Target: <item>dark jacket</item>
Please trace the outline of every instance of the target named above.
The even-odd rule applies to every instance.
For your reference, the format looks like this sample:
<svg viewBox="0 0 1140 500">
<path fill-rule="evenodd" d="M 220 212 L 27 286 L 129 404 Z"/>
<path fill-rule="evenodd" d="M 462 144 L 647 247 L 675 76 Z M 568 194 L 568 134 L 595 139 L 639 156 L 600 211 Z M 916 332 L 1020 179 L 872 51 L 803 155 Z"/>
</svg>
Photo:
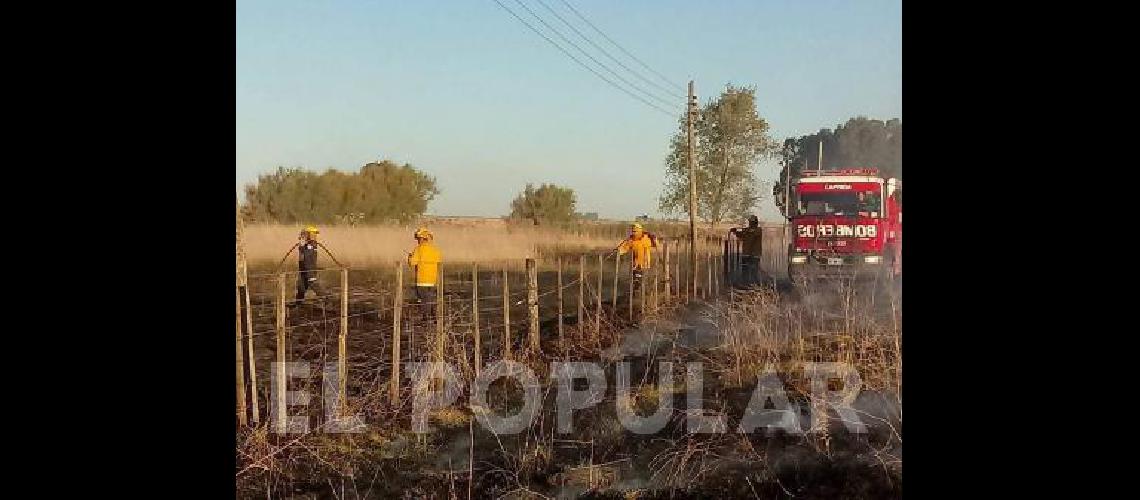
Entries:
<svg viewBox="0 0 1140 500">
<path fill-rule="evenodd" d="M 762 255 L 763 235 L 762 228 L 758 227 L 747 227 L 743 228 L 735 228 L 731 231 L 741 240 L 742 244 L 741 254 L 748 256 L 759 257 Z"/>
<path fill-rule="evenodd" d="M 298 244 L 299 266 L 299 271 L 303 272 L 310 271 L 315 271 L 317 268 L 317 258 L 318 244 L 313 241 L 308 241 Z"/>
</svg>

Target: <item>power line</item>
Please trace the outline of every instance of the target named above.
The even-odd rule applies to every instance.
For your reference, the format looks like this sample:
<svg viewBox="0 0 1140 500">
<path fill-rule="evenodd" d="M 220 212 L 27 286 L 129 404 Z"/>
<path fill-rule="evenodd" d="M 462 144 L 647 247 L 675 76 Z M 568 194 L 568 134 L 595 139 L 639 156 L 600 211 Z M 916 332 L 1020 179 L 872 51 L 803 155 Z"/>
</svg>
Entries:
<svg viewBox="0 0 1140 500">
<path fill-rule="evenodd" d="M 587 24 L 612 44 L 628 56 L 637 62 L 643 67 L 657 76 L 667 83 L 678 89 L 683 89 L 684 87 L 673 82 L 660 73 L 650 67 L 628 51 L 615 41 L 608 36 L 587 19 L 566 0 L 561 0 L 565 5 Z"/>
<path fill-rule="evenodd" d="M 493 1 L 510 14 L 516 19 L 577 63 L 597 76 L 607 83 L 621 91 L 660 112 L 669 116 L 675 116 L 675 113 L 670 112 L 654 104 L 618 85 L 599 73 L 591 67 L 585 64 L 580 60 L 523 19 L 510 9 L 504 5 L 498 0 Z"/>
<path fill-rule="evenodd" d="M 660 89 L 667 94 L 681 100 L 686 99 L 683 95 L 676 93 L 669 89 L 645 77 L 640 73 L 630 68 L 613 56 L 607 51 L 585 35 L 542 0 L 536 0 L 542 5 L 558 19 L 576 33 L 580 37 L 617 64 L 643 81 Z"/>
<path fill-rule="evenodd" d="M 669 100 L 663 99 L 645 90 L 630 82 L 613 70 L 595 58 L 552 26 L 520 0 L 514 0 L 541 23 L 549 30 L 553 32 L 566 43 L 572 46 L 596 64 L 620 80 L 632 89 L 656 100 L 666 106 L 674 105 Z"/>
</svg>

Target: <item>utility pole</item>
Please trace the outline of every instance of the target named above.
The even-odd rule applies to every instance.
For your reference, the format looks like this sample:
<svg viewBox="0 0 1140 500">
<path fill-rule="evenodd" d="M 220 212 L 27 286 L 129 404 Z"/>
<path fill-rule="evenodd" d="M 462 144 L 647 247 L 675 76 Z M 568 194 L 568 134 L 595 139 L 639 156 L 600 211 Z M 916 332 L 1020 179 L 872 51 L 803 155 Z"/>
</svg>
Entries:
<svg viewBox="0 0 1140 500">
<path fill-rule="evenodd" d="M 823 147 L 822 136 L 819 143 L 819 149 L 817 159 L 817 172 L 821 172 L 822 166 L 822 161 Z"/>
<path fill-rule="evenodd" d="M 688 87 L 687 127 L 689 181 L 689 189 L 690 193 L 689 200 L 690 236 L 689 256 L 691 273 L 691 284 L 686 282 L 685 287 L 690 287 L 694 297 L 696 292 L 696 275 L 695 271 L 697 267 L 695 227 L 696 195 L 696 181 L 695 177 L 696 161 L 696 141 L 694 127 L 697 114 L 697 103 L 694 88 L 694 82 L 690 80 Z"/>
</svg>

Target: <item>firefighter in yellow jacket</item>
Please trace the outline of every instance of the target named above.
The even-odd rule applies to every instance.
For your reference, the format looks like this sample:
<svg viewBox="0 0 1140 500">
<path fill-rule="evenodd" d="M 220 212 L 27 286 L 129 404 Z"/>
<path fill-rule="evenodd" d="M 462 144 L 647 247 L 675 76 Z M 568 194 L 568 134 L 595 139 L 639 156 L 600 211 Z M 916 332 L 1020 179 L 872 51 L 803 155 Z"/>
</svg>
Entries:
<svg viewBox="0 0 1140 500">
<path fill-rule="evenodd" d="M 631 232 L 629 236 L 618 245 L 617 250 L 620 256 L 632 251 L 633 255 L 631 266 L 634 280 L 637 281 L 641 279 L 643 271 L 651 267 L 651 250 L 657 247 L 657 237 L 651 233 L 645 231 L 641 224 L 635 223 L 631 225 Z"/>
<path fill-rule="evenodd" d="M 408 255 L 408 262 L 414 271 L 415 277 L 415 291 L 417 302 L 421 303 L 435 295 L 435 287 L 438 282 L 438 271 L 442 258 L 441 251 L 434 245 L 432 232 L 422 227 L 413 234 L 417 242 L 416 248 Z"/>
</svg>

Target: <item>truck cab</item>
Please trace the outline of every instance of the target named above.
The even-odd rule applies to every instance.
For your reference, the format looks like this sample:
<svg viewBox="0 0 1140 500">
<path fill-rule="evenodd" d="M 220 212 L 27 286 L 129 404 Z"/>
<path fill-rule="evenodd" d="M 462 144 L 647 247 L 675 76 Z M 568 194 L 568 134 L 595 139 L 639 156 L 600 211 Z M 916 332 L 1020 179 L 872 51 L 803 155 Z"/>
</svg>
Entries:
<svg viewBox="0 0 1140 500">
<path fill-rule="evenodd" d="M 843 169 L 826 171 L 807 171 L 793 180 L 789 188 L 788 213 L 791 235 L 788 253 L 789 276 L 795 281 L 810 277 L 847 276 L 862 277 L 886 276 L 893 277 L 901 275 L 901 183 L 898 179 L 881 177 L 875 169 Z"/>
</svg>

